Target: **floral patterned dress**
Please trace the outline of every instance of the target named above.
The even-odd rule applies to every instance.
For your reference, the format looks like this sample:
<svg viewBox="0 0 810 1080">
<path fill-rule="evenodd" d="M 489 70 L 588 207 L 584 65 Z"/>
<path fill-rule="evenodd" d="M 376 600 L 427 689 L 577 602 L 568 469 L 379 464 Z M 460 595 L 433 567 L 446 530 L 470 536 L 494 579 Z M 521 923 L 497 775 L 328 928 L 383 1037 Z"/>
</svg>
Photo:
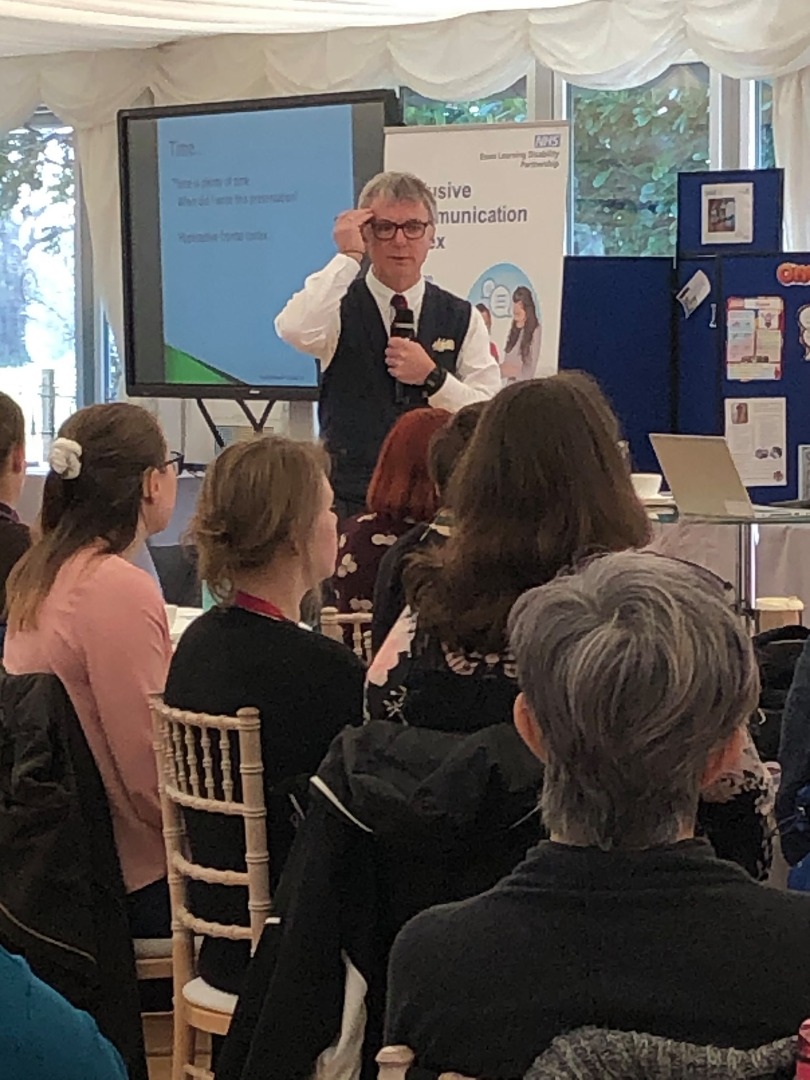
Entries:
<svg viewBox="0 0 810 1080">
<path fill-rule="evenodd" d="M 412 519 L 397 519 L 387 516 L 367 512 L 347 519 L 343 524 L 343 531 L 340 537 L 337 568 L 331 582 L 335 608 L 342 613 L 371 613 L 373 605 L 374 588 L 380 562 L 383 556 L 398 539 L 413 527 L 415 523 Z"/>
<path fill-rule="evenodd" d="M 366 720 L 383 719 L 445 731 L 474 731 L 502 722 L 511 722 L 512 706 L 518 691 L 513 660 L 510 655 L 453 652 L 433 635 L 420 630 L 417 616 L 407 606 L 381 647 L 367 672 L 364 710 Z"/>
<path fill-rule="evenodd" d="M 419 626 L 419 617 L 406 607 L 367 670 L 364 699 L 365 722 L 381 719 L 446 731 L 473 731 L 499 722 L 512 723 L 512 707 L 518 692 L 514 662 L 509 654 L 454 653 Z M 703 792 L 698 811 L 698 831 L 709 838 L 719 856 L 738 863 L 759 881 L 767 877 L 772 858 L 774 792 L 772 778 L 762 762 L 749 733 L 740 758 L 730 770 Z"/>
</svg>

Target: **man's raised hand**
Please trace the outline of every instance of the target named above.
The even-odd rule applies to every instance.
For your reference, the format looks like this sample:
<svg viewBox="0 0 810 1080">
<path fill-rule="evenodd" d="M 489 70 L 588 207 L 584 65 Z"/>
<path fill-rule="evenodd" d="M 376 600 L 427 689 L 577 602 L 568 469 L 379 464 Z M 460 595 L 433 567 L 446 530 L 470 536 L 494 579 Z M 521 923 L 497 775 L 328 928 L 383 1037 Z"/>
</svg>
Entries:
<svg viewBox="0 0 810 1080">
<path fill-rule="evenodd" d="M 365 255 L 366 246 L 361 228 L 373 217 L 373 213 L 369 208 L 365 209 L 345 211 L 336 217 L 333 233 L 334 240 L 339 252 L 356 258 L 359 263 Z"/>
</svg>

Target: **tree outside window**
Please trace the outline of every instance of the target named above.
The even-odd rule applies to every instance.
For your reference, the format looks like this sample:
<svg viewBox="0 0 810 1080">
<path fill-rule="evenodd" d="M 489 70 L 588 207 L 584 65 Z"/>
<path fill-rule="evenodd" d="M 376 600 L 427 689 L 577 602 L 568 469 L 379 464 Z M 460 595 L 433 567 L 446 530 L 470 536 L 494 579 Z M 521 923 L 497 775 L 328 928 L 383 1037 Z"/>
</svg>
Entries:
<svg viewBox="0 0 810 1080">
<path fill-rule="evenodd" d="M 773 91 L 772 80 L 760 80 L 757 86 L 757 109 L 758 117 L 757 136 L 757 167 L 762 168 L 772 168 L 776 166 L 773 127 Z"/>
<path fill-rule="evenodd" d="M 0 389 L 16 398 L 26 414 L 29 460 L 43 461 L 55 429 L 75 409 L 77 385 L 75 342 L 75 257 L 74 242 L 76 199 L 72 130 L 62 126 L 39 124 L 36 117 L 29 125 L 0 137 Z"/>
<path fill-rule="evenodd" d="M 709 71 L 703 64 L 675 65 L 653 82 L 631 90 L 597 91 L 571 86 L 569 90 L 569 114 L 572 124 L 573 164 L 573 253 L 589 255 L 675 255 L 677 223 L 677 173 L 709 168 Z"/>
<path fill-rule="evenodd" d="M 461 102 L 444 102 L 424 97 L 407 87 L 401 89 L 404 122 L 409 125 L 426 126 L 449 124 L 470 124 L 526 121 L 527 117 L 527 80 L 525 76 L 503 91 L 485 98 Z"/>
</svg>

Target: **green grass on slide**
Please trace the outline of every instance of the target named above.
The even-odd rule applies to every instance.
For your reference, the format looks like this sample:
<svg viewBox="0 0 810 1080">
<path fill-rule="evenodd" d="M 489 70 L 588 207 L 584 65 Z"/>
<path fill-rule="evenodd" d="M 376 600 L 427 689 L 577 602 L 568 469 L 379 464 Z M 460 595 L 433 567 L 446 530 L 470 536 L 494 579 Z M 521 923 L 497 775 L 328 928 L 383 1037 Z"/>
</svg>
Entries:
<svg viewBox="0 0 810 1080">
<path fill-rule="evenodd" d="M 166 381 L 170 384 L 202 384 L 229 385 L 238 383 L 238 379 L 230 378 L 191 355 L 166 343 L 164 353 L 165 359 Z"/>
</svg>

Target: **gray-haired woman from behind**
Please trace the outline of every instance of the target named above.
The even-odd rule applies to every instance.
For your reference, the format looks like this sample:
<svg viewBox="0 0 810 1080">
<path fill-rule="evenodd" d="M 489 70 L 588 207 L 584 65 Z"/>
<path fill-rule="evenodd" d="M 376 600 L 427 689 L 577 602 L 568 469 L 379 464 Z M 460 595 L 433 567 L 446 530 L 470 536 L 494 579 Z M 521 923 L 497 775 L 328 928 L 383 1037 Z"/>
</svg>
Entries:
<svg viewBox="0 0 810 1080">
<path fill-rule="evenodd" d="M 534 847 L 521 865 L 492 889 L 472 899 L 426 911 L 407 924 L 394 943 L 390 966 L 386 1042 L 410 1046 L 427 1077 L 444 1070 L 499 1080 L 521 1076 L 559 1033 L 590 1025 L 717 1047 L 751 1048 L 795 1034 L 810 1001 L 810 898 L 762 887 L 695 836 L 698 800 L 739 759 L 760 686 L 748 630 L 715 587 L 691 566 L 648 553 L 620 553 L 594 559 L 580 570 L 527 592 L 514 606 L 508 626 L 522 692 L 515 703 L 515 723 L 525 742 L 545 766 L 541 808 L 550 839 Z"/>
</svg>

